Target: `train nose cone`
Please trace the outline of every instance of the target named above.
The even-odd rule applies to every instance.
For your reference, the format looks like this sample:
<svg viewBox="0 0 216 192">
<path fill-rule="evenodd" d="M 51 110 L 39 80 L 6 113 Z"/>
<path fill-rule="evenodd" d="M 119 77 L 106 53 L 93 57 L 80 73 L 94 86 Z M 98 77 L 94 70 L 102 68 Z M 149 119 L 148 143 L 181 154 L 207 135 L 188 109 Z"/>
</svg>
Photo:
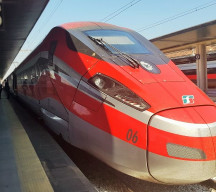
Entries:
<svg viewBox="0 0 216 192">
<path fill-rule="evenodd" d="M 150 174 L 158 181 L 171 184 L 185 184 L 201 182 L 216 176 L 216 110 L 215 106 L 199 106 L 195 107 L 172 109 L 160 112 L 154 115 L 148 125 L 148 166 Z"/>
</svg>

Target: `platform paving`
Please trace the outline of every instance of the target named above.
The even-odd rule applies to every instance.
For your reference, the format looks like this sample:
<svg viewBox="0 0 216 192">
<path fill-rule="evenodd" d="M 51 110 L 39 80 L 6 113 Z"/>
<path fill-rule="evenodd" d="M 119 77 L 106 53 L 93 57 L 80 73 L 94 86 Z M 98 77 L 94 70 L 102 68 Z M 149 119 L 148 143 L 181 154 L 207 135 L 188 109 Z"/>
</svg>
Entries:
<svg viewBox="0 0 216 192">
<path fill-rule="evenodd" d="M 60 192 L 97 192 L 95 188 L 66 154 L 40 122 L 24 105 L 24 107 L 11 97 L 8 101 L 3 93 L 0 102 L 0 192 L 20 192 L 24 191 L 39 192 L 47 192 L 51 191 Z"/>
</svg>

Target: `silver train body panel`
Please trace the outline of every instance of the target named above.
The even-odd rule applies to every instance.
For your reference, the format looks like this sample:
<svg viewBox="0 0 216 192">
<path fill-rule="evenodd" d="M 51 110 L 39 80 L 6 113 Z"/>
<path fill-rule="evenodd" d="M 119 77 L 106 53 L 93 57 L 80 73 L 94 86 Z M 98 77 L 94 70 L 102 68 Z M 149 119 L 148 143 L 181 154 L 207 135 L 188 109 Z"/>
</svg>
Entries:
<svg viewBox="0 0 216 192">
<path fill-rule="evenodd" d="M 216 161 L 215 160 L 211 161 L 187 161 L 178 159 L 170 158 L 169 158 L 149 152 L 148 157 L 148 164 L 150 173 L 154 178 L 160 182 L 162 182 L 168 184 L 170 183 L 175 184 L 184 184 L 197 183 L 206 180 L 210 178 L 215 177 L 215 165 Z"/>
<path fill-rule="evenodd" d="M 85 121 L 80 118 L 72 113 L 70 113 L 70 124 L 69 122 L 70 138 L 71 144 L 80 148 L 88 152 L 104 162 L 110 166 L 120 171 L 128 174 L 135 177 L 148 180 L 153 180 L 148 172 L 146 154 L 146 150 L 144 150 L 128 143 L 118 138 L 117 138 L 106 132 L 101 130 Z"/>
</svg>

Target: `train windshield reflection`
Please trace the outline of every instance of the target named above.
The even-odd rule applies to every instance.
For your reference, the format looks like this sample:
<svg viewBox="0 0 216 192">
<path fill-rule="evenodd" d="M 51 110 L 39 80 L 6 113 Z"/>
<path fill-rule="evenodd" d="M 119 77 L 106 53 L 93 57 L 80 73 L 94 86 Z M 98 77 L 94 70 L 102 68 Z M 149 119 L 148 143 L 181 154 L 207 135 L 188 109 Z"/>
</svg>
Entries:
<svg viewBox="0 0 216 192">
<path fill-rule="evenodd" d="M 114 46 L 116 48 L 121 51 L 125 53 L 132 54 L 150 54 L 150 52 L 146 47 L 141 44 L 130 34 L 124 31 L 112 30 L 90 30 L 84 32 L 86 35 L 96 39 L 101 39 L 110 45 Z M 112 53 L 117 54 L 118 54 L 116 51 L 107 46 L 107 50 L 108 48 Z"/>
</svg>

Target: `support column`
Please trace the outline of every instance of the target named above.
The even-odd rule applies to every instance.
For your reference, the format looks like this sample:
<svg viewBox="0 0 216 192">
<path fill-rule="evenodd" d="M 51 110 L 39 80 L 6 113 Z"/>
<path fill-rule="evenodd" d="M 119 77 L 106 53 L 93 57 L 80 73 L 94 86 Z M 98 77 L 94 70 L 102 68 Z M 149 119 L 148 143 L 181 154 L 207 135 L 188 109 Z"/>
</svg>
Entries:
<svg viewBox="0 0 216 192">
<path fill-rule="evenodd" d="M 207 92 L 208 88 L 207 75 L 207 62 L 206 49 L 206 45 L 202 44 L 196 46 L 196 55 L 197 61 L 196 59 L 197 69 L 197 86 L 205 92 Z"/>
</svg>

